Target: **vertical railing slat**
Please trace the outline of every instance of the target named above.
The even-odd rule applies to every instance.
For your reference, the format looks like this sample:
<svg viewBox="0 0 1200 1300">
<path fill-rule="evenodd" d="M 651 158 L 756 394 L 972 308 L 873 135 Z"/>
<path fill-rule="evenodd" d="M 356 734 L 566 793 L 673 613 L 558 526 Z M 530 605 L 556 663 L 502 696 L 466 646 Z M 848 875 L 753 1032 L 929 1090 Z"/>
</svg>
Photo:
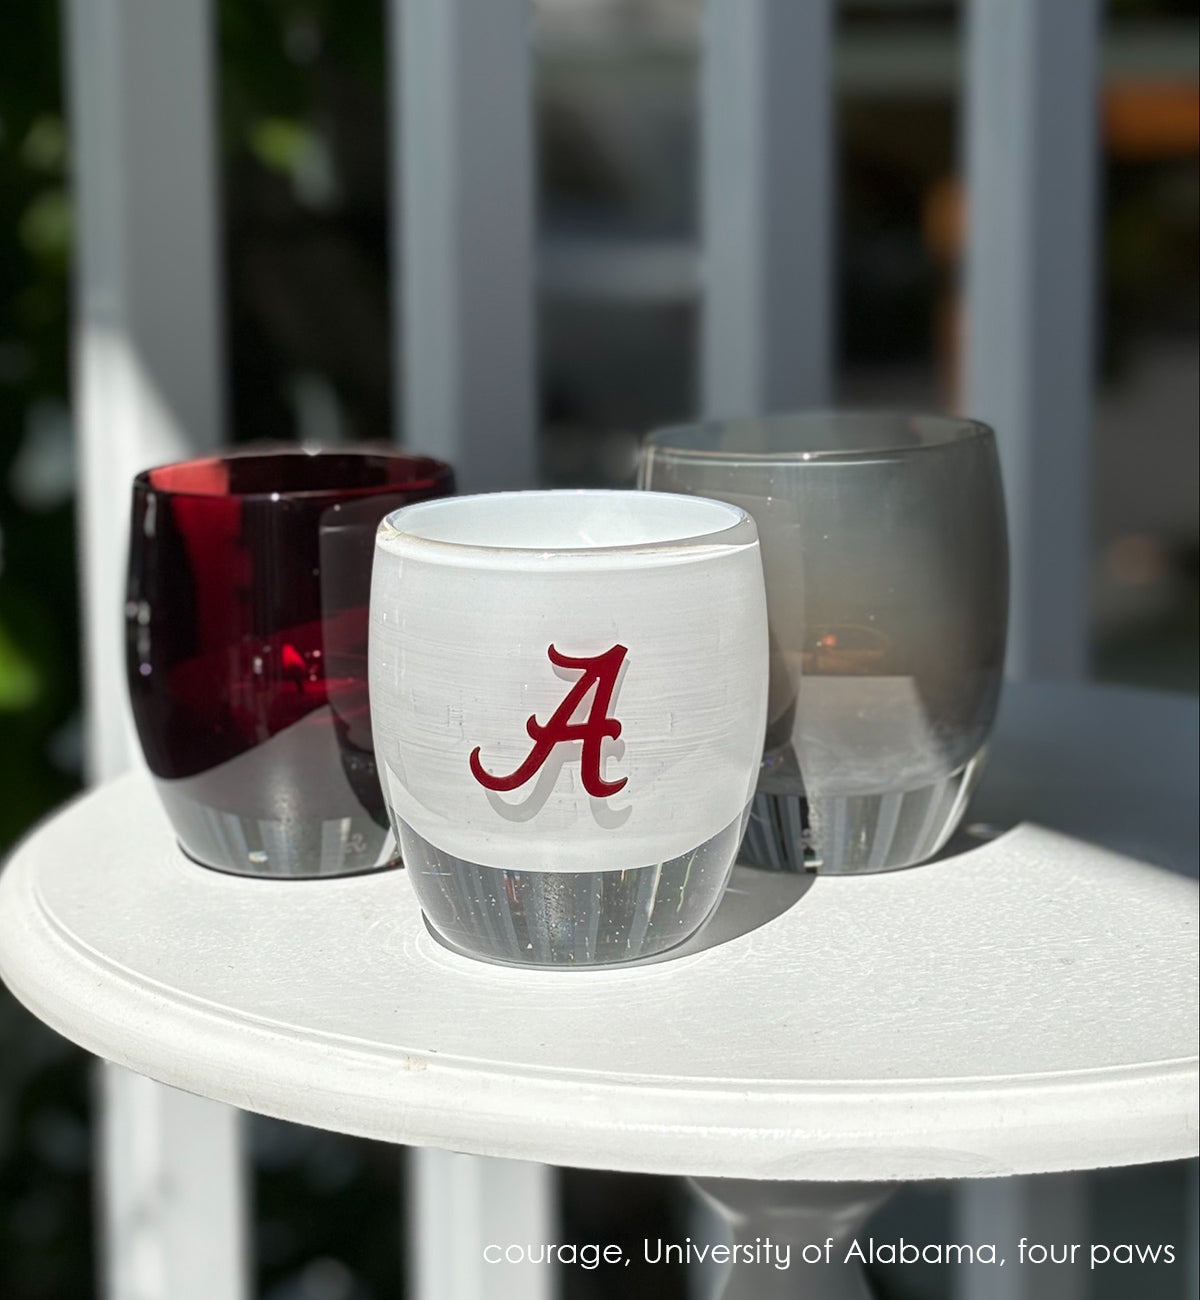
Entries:
<svg viewBox="0 0 1200 1300">
<path fill-rule="evenodd" d="M 224 421 L 218 319 L 220 278 L 217 258 L 211 9 L 206 0 L 164 6 L 149 0 L 68 0 L 66 48 L 77 234 L 74 392 L 79 460 L 79 548 L 84 608 L 88 778 L 108 779 L 139 760 L 128 713 L 123 656 L 123 611 L 130 480 L 143 467 L 218 444 Z M 103 1293 L 112 1300 L 234 1300 L 245 1295 L 244 1185 L 238 1112 L 104 1065 L 98 1095 L 101 1113 L 99 1205 Z"/>
<path fill-rule="evenodd" d="M 509 1262 L 502 1257 L 505 1247 L 558 1241 L 554 1183 L 547 1166 L 526 1162 L 469 1156 L 428 1148 L 416 1148 L 409 1152 L 408 1181 L 410 1208 L 407 1234 L 412 1260 L 409 1276 L 409 1300 L 553 1300 L 556 1268 L 548 1263 Z"/>
<path fill-rule="evenodd" d="M 104 1298 L 116 1300 L 242 1300 L 250 1294 L 246 1240 L 247 1181 L 243 1174 L 243 1131 L 240 1111 L 158 1083 L 115 1066 L 106 1065 L 100 1073 L 99 1101 L 105 1118 L 99 1140 L 104 1179 L 97 1189 L 104 1232 L 101 1254 Z"/>
<path fill-rule="evenodd" d="M 955 1272 L 954 1300 L 1081 1300 L 1090 1294 L 1086 1261 L 1058 1268 L 1019 1263 L 1019 1245 L 1022 1239 L 1039 1244 L 1086 1243 L 1088 1239 L 1088 1207 L 1082 1179 L 1073 1173 L 1031 1177 L 967 1181 L 958 1186 L 953 1240 L 964 1243 L 994 1242 L 997 1246 L 997 1258 L 1005 1258 L 1004 1268 L 988 1265 L 960 1265 Z"/>
<path fill-rule="evenodd" d="M 75 324 L 75 408 L 78 428 L 89 776 L 102 780 L 127 768 L 136 758 L 124 682 L 122 619 L 130 479 L 142 467 L 220 442 L 223 420 L 223 388 L 217 332 L 219 282 L 216 250 L 209 4 L 201 0 L 171 7 L 170 16 L 149 0 L 71 0 L 67 10 L 69 87 L 77 233 Z"/>
<path fill-rule="evenodd" d="M 405 445 L 452 462 L 461 491 L 532 487 L 537 475 L 534 320 L 534 131 L 529 23 L 526 0 L 390 0 L 393 215 L 393 314 L 398 432 Z M 553 1170 L 543 1166 L 475 1159 L 437 1150 L 410 1151 L 410 1291 L 417 1300 L 478 1300 L 520 1295 L 525 1300 L 550 1300 L 553 1271 L 488 1266 L 479 1254 L 486 1241 L 548 1241 L 553 1214 Z"/>
<path fill-rule="evenodd" d="M 534 377 L 534 139 L 529 21 L 526 0 L 391 0 L 392 68 L 400 83 L 393 97 L 393 175 L 401 191 L 394 212 L 396 370 L 401 394 L 397 406 L 402 438 L 410 447 L 444 457 L 455 465 L 461 490 L 480 490 L 532 486 L 537 468 L 537 423 Z"/>
<path fill-rule="evenodd" d="M 704 0 L 699 74 L 701 298 L 699 407 L 703 418 L 716 418 L 827 405 L 831 395 L 834 343 L 834 114 L 832 98 L 833 0 Z M 696 1266 L 689 1271 L 689 1295 L 707 1300 L 724 1281 L 720 1269 Z M 696 1240 L 711 1240 L 719 1222 L 709 1206 L 694 1201 L 689 1225 Z"/>
<path fill-rule="evenodd" d="M 1097 222 L 1097 84 L 1098 6 L 1096 0 L 972 0 L 968 13 L 966 81 L 967 261 L 966 410 L 996 426 L 1009 510 L 1012 586 L 1008 672 L 1016 678 L 1081 676 L 1086 671 L 1090 520 L 1089 467 L 1094 366 L 1093 318 Z"/>
<path fill-rule="evenodd" d="M 821 405 L 829 399 L 832 359 L 834 117 L 831 99 L 832 0 L 705 0 L 702 40 L 701 95 L 701 208 L 703 304 L 701 359 L 701 406 L 710 417 Z"/>
<path fill-rule="evenodd" d="M 1077 677 L 1086 673 L 1090 526 L 1089 468 L 1092 408 L 1097 204 L 1097 80 L 1099 16 L 1098 0 L 971 0 L 968 10 L 965 96 L 967 203 L 965 410 L 996 427 L 1008 508 L 1011 566 L 1011 604 L 1007 670 L 1012 678 Z M 1003 1224 L 1046 1240 L 1086 1228 L 1086 1183 L 1082 1177 L 1050 1180 L 1018 1179 L 964 1185 L 957 1194 L 960 1232 Z M 958 1300 L 1032 1300 L 1051 1293 L 1059 1300 L 1076 1300 L 1087 1294 L 1086 1273 L 1060 1269 L 1051 1286 L 1035 1269 L 963 1270 L 957 1282 Z"/>
</svg>

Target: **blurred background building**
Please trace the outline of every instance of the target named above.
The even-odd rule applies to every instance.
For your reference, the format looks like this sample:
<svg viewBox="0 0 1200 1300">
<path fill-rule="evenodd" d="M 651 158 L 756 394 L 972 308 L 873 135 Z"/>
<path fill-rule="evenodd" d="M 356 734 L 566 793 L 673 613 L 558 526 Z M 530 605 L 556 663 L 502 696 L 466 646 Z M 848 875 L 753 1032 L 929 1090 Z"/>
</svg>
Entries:
<svg viewBox="0 0 1200 1300">
<path fill-rule="evenodd" d="M 641 434 L 697 411 L 698 0 L 533 0 L 539 221 L 540 476 L 545 485 L 630 484 Z M 221 0 L 217 7 L 224 281 L 231 432 L 235 441 L 388 439 L 393 420 L 384 5 L 376 0 Z M 1101 680 L 1186 692 L 1197 691 L 1197 450 L 1200 311 L 1200 137 L 1197 0 L 1106 0 L 1101 94 L 1103 218 L 1092 474 L 1091 671 Z M 72 425 L 67 341 L 73 229 L 59 10 L 52 0 L 0 6 L 0 851 L 82 783 Z M 954 0 L 840 0 L 836 46 L 837 404 L 953 409 L 959 380 L 959 264 L 964 216 L 958 166 L 962 12 Z M 91 1294 L 89 1078 L 85 1056 L 34 1021 L 0 989 L 0 1295 L 6 1300 L 66 1300 Z M 254 1122 L 258 1293 L 266 1300 L 377 1300 L 399 1294 L 400 1179 L 391 1149 L 265 1120 Z M 567 1173 L 566 1228 L 605 1241 L 683 1213 L 662 1180 Z M 1095 1185 L 1099 1218 L 1132 1200 L 1181 1240 L 1184 1172 L 1102 1174 Z M 948 1293 L 947 1271 L 895 1269 L 877 1279 L 884 1295 L 933 1299 Z M 935 1225 L 948 1211 L 934 1188 L 888 1211 Z M 629 1283 L 665 1300 L 682 1281 L 662 1272 L 638 1281 Z M 602 1282 L 576 1271 L 566 1281 L 570 1300 L 597 1294 Z M 1100 1284 L 1095 1296 L 1125 1296 L 1128 1278 Z"/>
</svg>

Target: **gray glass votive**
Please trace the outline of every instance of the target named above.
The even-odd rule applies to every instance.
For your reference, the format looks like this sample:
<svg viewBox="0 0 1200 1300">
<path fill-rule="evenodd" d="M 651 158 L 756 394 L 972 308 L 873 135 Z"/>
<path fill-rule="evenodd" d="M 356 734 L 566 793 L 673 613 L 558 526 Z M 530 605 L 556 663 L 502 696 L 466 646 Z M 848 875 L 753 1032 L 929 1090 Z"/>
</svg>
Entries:
<svg viewBox="0 0 1200 1300">
<path fill-rule="evenodd" d="M 844 874 L 888 870 L 920 863 L 936 853 L 955 830 L 978 776 L 1002 678 L 1007 611 L 1007 551 L 1004 508 L 994 436 L 988 426 L 965 419 L 885 413 L 812 412 L 674 427 L 651 434 L 643 450 L 639 486 L 722 499 L 748 510 L 759 526 L 770 622 L 770 690 L 764 758 L 741 856 L 760 866 Z"/>
</svg>

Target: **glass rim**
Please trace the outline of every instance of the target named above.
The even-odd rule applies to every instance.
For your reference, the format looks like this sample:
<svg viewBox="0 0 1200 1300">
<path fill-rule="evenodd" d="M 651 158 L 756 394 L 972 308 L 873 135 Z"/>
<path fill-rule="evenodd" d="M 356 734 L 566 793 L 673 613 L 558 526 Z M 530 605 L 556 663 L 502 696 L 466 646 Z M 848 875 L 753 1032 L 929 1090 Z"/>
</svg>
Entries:
<svg viewBox="0 0 1200 1300">
<path fill-rule="evenodd" d="M 498 563 L 595 561 L 626 556 L 696 552 L 706 548 L 756 543 L 758 529 L 749 513 L 737 505 L 704 496 L 620 488 L 553 488 L 481 493 L 438 498 L 402 506 L 386 515 L 378 527 L 377 544 L 386 550 L 401 549 L 468 562 L 476 559 Z M 667 502 L 675 510 L 683 500 L 702 511 L 720 515 L 728 522 L 656 539 L 634 539 L 618 543 L 562 545 L 550 543 L 513 545 L 427 536 L 404 529 L 404 521 L 419 515 L 470 511 L 483 501 L 492 509 L 531 504 L 538 498 L 582 503 L 585 498 L 611 503 L 622 502 L 641 512 L 657 501 Z"/>
<path fill-rule="evenodd" d="M 156 493 L 175 498 L 277 502 L 296 500 L 343 499 L 433 488 L 453 480 L 454 470 L 450 464 L 427 454 L 384 446 L 356 444 L 332 447 L 285 443 L 221 449 L 208 454 L 148 467 L 135 475 L 132 481 L 134 492 Z M 361 463 L 372 461 L 407 465 L 413 472 L 409 478 L 392 482 L 352 485 L 331 483 L 327 486 L 245 490 L 200 488 L 157 483 L 153 481 L 155 474 L 196 472 L 237 461 L 292 459 L 307 458 L 313 461 L 341 459 Z"/>
<path fill-rule="evenodd" d="M 676 423 L 650 431 L 643 440 L 642 447 L 664 457 L 703 461 L 745 461 L 759 464 L 832 463 L 877 460 L 882 457 L 906 458 L 977 440 L 994 440 L 994 429 L 984 422 L 972 417 L 888 408 L 816 408 L 803 410 L 772 412 L 759 416 L 736 416 Z M 872 447 L 856 446 L 753 450 L 688 444 L 687 439 L 701 439 L 741 428 L 786 428 L 790 426 L 832 426 L 842 422 L 860 422 L 882 428 L 898 423 L 932 425 L 938 435 L 924 442 L 884 444 Z"/>
</svg>

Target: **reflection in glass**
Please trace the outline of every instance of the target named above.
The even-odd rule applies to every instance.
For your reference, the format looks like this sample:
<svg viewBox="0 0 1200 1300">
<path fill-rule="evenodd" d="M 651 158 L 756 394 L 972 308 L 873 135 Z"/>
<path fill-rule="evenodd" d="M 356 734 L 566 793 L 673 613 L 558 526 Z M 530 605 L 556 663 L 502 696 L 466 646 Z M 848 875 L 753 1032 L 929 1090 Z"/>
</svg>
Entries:
<svg viewBox="0 0 1200 1300">
<path fill-rule="evenodd" d="M 147 763 L 184 851 L 205 865 L 243 874 L 282 876 L 334 875 L 385 866 L 396 857 L 375 769 L 367 691 L 368 604 L 375 529 L 381 517 L 398 506 L 454 490 L 450 467 L 429 458 L 384 452 L 310 452 L 289 450 L 215 457 L 146 471 L 134 481 L 126 633 L 127 665 L 133 715 Z"/>
</svg>

